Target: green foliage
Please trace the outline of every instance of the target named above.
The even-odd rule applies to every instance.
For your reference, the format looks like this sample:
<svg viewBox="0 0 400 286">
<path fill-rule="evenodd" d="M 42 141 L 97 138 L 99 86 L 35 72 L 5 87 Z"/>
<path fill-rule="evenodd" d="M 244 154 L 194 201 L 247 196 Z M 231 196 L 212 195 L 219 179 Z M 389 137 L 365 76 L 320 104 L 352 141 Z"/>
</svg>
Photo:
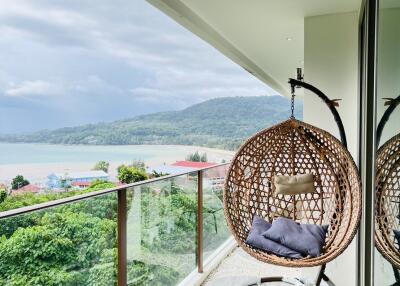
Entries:
<svg viewBox="0 0 400 286">
<path fill-rule="evenodd" d="M 116 268 L 115 261 L 117 261 L 117 251 L 116 247 L 111 249 L 105 249 L 102 253 L 98 264 L 94 265 L 89 272 L 89 276 L 87 281 L 88 285 L 97 286 L 106 286 L 113 285 L 112 281 L 114 281 L 117 274 L 117 270 Z"/>
<path fill-rule="evenodd" d="M 89 272 L 89 277 L 87 281 L 87 285 L 106 286 L 114 285 L 115 284 L 111 282 L 115 280 L 115 278 L 117 273 L 115 265 L 115 263 L 111 262 L 110 263 L 106 263 L 98 264 L 91 268 Z"/>
<path fill-rule="evenodd" d="M 144 169 L 139 168 L 131 166 L 127 166 L 123 165 L 118 168 L 118 180 L 123 183 L 132 183 L 142 181 L 148 179 L 148 176 Z"/>
<path fill-rule="evenodd" d="M 107 123 L 92 124 L 76 127 L 63 128 L 51 131 L 47 130 L 21 135 L 0 135 L 0 141 L 11 142 L 36 142 L 62 144 L 94 144 L 99 145 L 106 144 L 110 145 L 167 144 L 194 145 L 228 149 L 233 150 L 242 144 L 245 138 L 267 127 L 287 119 L 290 114 L 290 99 L 279 96 L 255 96 L 253 97 L 232 97 L 213 99 L 192 106 L 180 111 L 163 112 L 140 116 L 134 118 Z M 302 101 L 296 101 L 295 114 L 297 118 L 302 119 Z"/>
<path fill-rule="evenodd" d="M 158 172 L 154 170 L 153 170 L 149 177 L 152 178 L 157 178 L 169 175 L 168 173 Z"/>
<path fill-rule="evenodd" d="M 151 264 L 147 264 L 139 261 L 132 261 L 128 266 L 128 277 L 130 277 L 129 281 L 129 285 L 142 286 L 152 285 L 157 286 L 176 285 L 179 280 L 179 272 L 178 272 L 172 268 L 158 265 Z"/>
<path fill-rule="evenodd" d="M 117 196 L 115 192 L 89 199 L 3 220 L 0 232 L 0 285 L 24 286 L 29 285 L 78 285 L 101 286 L 115 285 L 117 253 L 116 247 L 117 213 Z M 128 191 L 128 208 L 130 214 L 140 213 L 140 220 L 131 217 L 127 228 L 132 230 L 132 235 L 140 235 L 138 257 L 128 260 L 128 278 L 130 285 L 140 286 L 151 285 L 164 286 L 175 285 L 194 269 L 194 256 L 196 245 L 196 225 L 197 199 L 193 177 L 182 180 L 177 178 L 149 184 L 141 187 L 139 192 Z M 227 238 L 228 234 L 224 220 L 221 202 L 216 195 L 206 188 L 204 194 L 204 226 L 205 252 L 214 249 Z M 0 209 L 5 210 L 9 207 L 27 205 L 48 200 L 114 187 L 114 183 L 95 181 L 87 190 L 81 191 L 42 195 L 25 194 L 20 196 L 8 197 L 0 205 Z M 137 232 L 132 227 L 136 222 L 141 230 Z"/>
<path fill-rule="evenodd" d="M 207 154 L 205 153 L 204 152 L 201 156 L 197 150 L 195 153 L 193 153 L 189 154 L 186 158 L 187 161 L 198 162 L 205 162 L 209 161 L 207 159 Z"/>
<path fill-rule="evenodd" d="M 95 164 L 95 165 L 92 169 L 92 170 L 96 170 L 103 171 L 107 173 L 108 173 L 109 165 L 110 165 L 109 162 L 104 161 L 100 161 Z"/>
<path fill-rule="evenodd" d="M 16 190 L 30 184 L 31 183 L 22 176 L 23 175 L 17 175 L 16 177 L 12 179 L 12 184 L 11 182 L 12 190 Z"/>
<path fill-rule="evenodd" d="M 130 165 L 128 166 L 133 167 L 140 169 L 141 170 L 145 170 L 146 168 L 145 164 L 142 160 L 138 160 L 134 159 Z"/>
<path fill-rule="evenodd" d="M 0 204 L 7 198 L 8 194 L 6 189 L 0 189 Z"/>
<path fill-rule="evenodd" d="M 5 211 L 18 208 L 37 204 L 81 194 L 115 187 L 115 183 L 96 181 L 90 187 L 85 190 L 63 192 L 59 193 L 41 194 L 24 193 L 17 196 L 8 196 L 0 205 L 0 211 Z M 116 194 L 109 194 L 111 195 L 98 197 L 94 199 L 67 205 L 58 208 L 64 210 L 70 210 L 74 212 L 80 212 L 83 210 L 95 216 L 108 218 L 112 219 L 117 207 Z M 0 236 L 10 237 L 18 228 L 22 228 L 37 224 L 43 214 L 42 212 L 36 212 L 18 216 L 11 218 L 2 220 L 0 231 Z"/>
<path fill-rule="evenodd" d="M 88 192 L 96 191 L 106 189 L 112 188 L 116 186 L 116 184 L 112 182 L 110 182 L 99 180 L 94 180 L 96 181 L 91 182 L 90 186 L 85 190 L 85 193 Z"/>
<path fill-rule="evenodd" d="M 0 205 L 0 211 L 5 211 L 18 208 L 32 205 L 42 203 L 49 201 L 60 199 L 71 196 L 82 194 L 89 192 L 115 187 L 115 183 L 107 182 L 97 181 L 88 188 L 84 190 L 80 190 L 64 192 L 54 193 L 56 192 L 45 194 L 37 194 L 27 193 L 21 194 L 17 196 L 8 196 Z"/>
<path fill-rule="evenodd" d="M 110 220 L 97 218 L 85 213 L 76 214 L 69 212 L 56 213 L 44 214 L 37 225 L 17 229 L 9 239 L 3 238 L 0 248 L 0 276 L 9 285 L 70 285 L 72 281 L 77 285 L 85 285 L 85 274 L 94 265 L 98 263 L 103 250 L 115 246 L 115 237 L 116 223 Z"/>
</svg>

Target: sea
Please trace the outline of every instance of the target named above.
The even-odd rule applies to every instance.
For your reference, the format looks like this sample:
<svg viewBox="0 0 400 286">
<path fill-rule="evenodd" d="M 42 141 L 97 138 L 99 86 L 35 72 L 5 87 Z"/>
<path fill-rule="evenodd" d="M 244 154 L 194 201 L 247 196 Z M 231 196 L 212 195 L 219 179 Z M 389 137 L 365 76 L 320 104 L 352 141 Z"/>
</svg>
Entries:
<svg viewBox="0 0 400 286">
<path fill-rule="evenodd" d="M 233 152 L 224 150 L 193 146 L 169 145 L 69 145 L 43 144 L 17 143 L 0 143 L 0 182 L 5 182 L 10 181 L 15 175 L 22 175 L 33 181 L 41 181 L 47 177 L 51 172 L 59 172 L 86 171 L 91 169 L 95 163 L 101 160 L 109 162 L 110 164 L 111 173 L 114 173 L 117 166 L 121 164 L 128 164 L 136 159 L 142 161 L 148 166 L 154 166 L 168 164 L 181 160 L 185 160 L 186 156 L 193 152 L 206 153 L 209 161 L 219 163 L 225 160 L 231 160 Z"/>
</svg>

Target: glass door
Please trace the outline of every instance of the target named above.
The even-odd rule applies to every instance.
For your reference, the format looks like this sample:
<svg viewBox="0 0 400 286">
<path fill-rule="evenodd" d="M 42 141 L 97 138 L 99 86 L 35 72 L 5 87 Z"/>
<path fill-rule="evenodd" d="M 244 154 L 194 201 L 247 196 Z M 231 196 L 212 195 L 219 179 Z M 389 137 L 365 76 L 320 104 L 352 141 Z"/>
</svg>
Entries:
<svg viewBox="0 0 400 286">
<path fill-rule="evenodd" d="M 376 55 L 377 59 L 377 83 L 376 90 L 377 94 L 376 143 L 376 173 L 375 180 L 376 184 L 375 195 L 375 239 L 374 268 L 374 277 L 375 285 L 400 285 L 400 177 L 400 76 L 400 1 L 379 0 L 377 37 L 378 47 Z"/>
</svg>

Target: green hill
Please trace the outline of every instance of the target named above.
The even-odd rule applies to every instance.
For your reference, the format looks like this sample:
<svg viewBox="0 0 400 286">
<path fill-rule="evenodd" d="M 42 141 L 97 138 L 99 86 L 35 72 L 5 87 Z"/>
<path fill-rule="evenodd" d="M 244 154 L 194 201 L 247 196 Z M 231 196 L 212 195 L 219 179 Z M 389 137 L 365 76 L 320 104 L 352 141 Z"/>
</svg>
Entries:
<svg viewBox="0 0 400 286">
<path fill-rule="evenodd" d="M 65 144 L 123 145 L 130 144 L 168 144 L 195 145 L 228 149 L 235 149 L 249 136 L 262 129 L 289 118 L 290 112 L 290 104 L 289 99 L 279 96 L 256 96 L 254 97 L 230 97 L 213 99 L 189 107 L 179 111 L 175 111 L 155 113 L 109 123 L 103 123 L 91 124 L 74 127 L 67 127 L 54 130 L 45 130 L 27 134 L 9 135 L 0 135 L 0 142 L 19 142 Z M 302 102 L 298 101 L 296 105 L 296 117 L 302 119 Z"/>
</svg>

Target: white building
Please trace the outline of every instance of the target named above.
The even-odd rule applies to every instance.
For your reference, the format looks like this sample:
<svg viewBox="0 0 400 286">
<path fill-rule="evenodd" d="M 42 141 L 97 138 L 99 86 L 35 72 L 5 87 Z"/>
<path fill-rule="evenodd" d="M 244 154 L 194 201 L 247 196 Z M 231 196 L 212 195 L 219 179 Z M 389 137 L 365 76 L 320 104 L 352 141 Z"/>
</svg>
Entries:
<svg viewBox="0 0 400 286">
<path fill-rule="evenodd" d="M 48 176 L 48 182 L 47 184 L 49 188 L 62 188 L 69 187 L 75 185 L 86 185 L 96 180 L 100 180 L 107 181 L 109 180 L 109 175 L 103 171 L 91 171 L 79 172 L 53 173 Z"/>
</svg>

